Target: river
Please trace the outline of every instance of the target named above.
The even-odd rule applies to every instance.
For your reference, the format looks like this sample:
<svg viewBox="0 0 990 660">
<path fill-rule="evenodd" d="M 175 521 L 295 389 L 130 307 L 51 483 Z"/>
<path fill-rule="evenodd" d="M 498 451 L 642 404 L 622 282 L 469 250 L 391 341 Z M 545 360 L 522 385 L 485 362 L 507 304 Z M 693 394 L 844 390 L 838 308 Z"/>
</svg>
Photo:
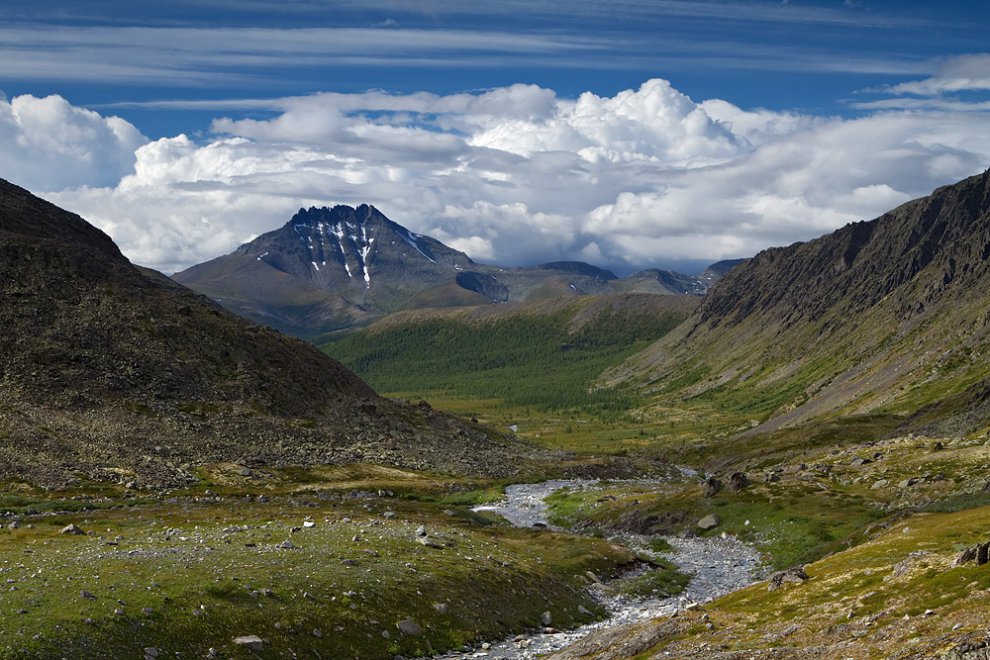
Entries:
<svg viewBox="0 0 990 660">
<path fill-rule="evenodd" d="M 693 576 L 686 590 L 675 597 L 638 599 L 614 594 L 604 585 L 592 585 L 592 595 L 611 613 L 609 618 L 566 631 L 527 634 L 491 644 L 486 648 L 450 653 L 440 656 L 445 659 L 486 658 L 493 660 L 528 660 L 560 649 L 597 630 L 647 620 L 674 613 L 692 603 L 703 603 L 748 585 L 763 575 L 764 568 L 757 552 L 732 537 L 700 538 L 666 537 L 674 551 L 654 554 L 645 547 L 646 538 L 624 536 L 614 540 L 644 553 L 667 558 L 685 572 Z M 535 484 L 520 484 L 507 486 L 505 499 L 495 504 L 476 507 L 476 510 L 494 511 L 516 526 L 530 527 L 536 524 L 548 526 L 546 497 L 555 491 L 564 488 L 579 489 L 596 487 L 596 480 L 554 480 Z"/>
</svg>

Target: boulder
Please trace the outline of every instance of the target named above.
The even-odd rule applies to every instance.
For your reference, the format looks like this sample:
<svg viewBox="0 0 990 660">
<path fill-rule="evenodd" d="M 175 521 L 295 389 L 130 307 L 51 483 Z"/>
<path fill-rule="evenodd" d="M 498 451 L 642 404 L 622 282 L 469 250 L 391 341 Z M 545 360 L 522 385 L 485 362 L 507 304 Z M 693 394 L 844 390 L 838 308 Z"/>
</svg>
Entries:
<svg viewBox="0 0 990 660">
<path fill-rule="evenodd" d="M 714 514 L 709 514 L 700 519 L 697 524 L 697 527 L 703 530 L 710 530 L 716 528 L 720 523 L 719 517 Z"/>
<path fill-rule="evenodd" d="M 406 635 L 417 636 L 423 634 L 423 628 L 411 619 L 403 619 L 396 623 L 396 628 L 402 633 Z"/>
<path fill-rule="evenodd" d="M 795 566 L 776 573 L 771 576 L 768 581 L 768 591 L 774 591 L 779 588 L 785 583 L 801 583 L 810 578 L 805 571 L 803 566 Z"/>
<path fill-rule="evenodd" d="M 957 558 L 955 562 L 956 566 L 962 565 L 971 561 L 975 561 L 978 566 L 986 564 L 990 561 L 990 542 L 978 544 L 965 549 Z"/>
<path fill-rule="evenodd" d="M 76 525 L 74 524 L 69 524 L 60 530 L 59 534 L 66 535 L 84 535 L 86 532 Z"/>
<path fill-rule="evenodd" d="M 234 637 L 233 642 L 235 645 L 243 647 L 253 652 L 261 652 L 264 647 L 264 642 L 258 635 L 248 635 L 244 636 Z"/>
<path fill-rule="evenodd" d="M 703 485 L 703 493 L 704 497 L 712 497 L 721 491 L 723 486 L 721 482 L 713 476 L 705 481 Z"/>
<path fill-rule="evenodd" d="M 748 478 L 743 472 L 735 472 L 730 475 L 728 486 L 733 492 L 738 492 L 746 488 L 750 483 Z"/>
</svg>

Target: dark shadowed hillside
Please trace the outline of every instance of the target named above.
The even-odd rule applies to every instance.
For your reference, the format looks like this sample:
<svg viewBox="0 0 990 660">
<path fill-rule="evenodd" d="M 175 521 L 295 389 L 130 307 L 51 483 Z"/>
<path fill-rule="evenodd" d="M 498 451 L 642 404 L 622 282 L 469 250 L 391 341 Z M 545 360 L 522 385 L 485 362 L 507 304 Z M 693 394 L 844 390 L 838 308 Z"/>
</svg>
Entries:
<svg viewBox="0 0 990 660">
<path fill-rule="evenodd" d="M 0 412 L 0 476 L 56 483 L 92 477 L 161 483 L 184 479 L 195 464 L 222 461 L 270 464 L 326 463 L 358 460 L 470 472 L 511 471 L 516 454 L 482 431 L 424 408 L 397 404 L 381 399 L 357 377 L 313 346 L 244 320 L 161 275 L 131 266 L 108 237 L 81 219 L 0 180 Z"/>
</svg>

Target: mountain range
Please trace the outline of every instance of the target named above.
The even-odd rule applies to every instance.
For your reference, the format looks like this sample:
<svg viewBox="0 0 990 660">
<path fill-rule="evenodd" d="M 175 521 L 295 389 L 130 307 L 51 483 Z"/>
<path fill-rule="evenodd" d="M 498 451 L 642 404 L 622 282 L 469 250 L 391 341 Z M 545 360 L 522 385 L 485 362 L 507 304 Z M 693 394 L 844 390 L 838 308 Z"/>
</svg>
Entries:
<svg viewBox="0 0 990 660">
<path fill-rule="evenodd" d="M 210 297 L 240 315 L 301 337 L 315 338 L 332 331 L 367 324 L 390 313 L 406 309 L 457 307 L 510 302 L 532 302 L 568 296 L 615 293 L 652 293 L 666 295 L 701 295 L 739 260 L 719 262 L 697 277 L 651 268 L 621 279 L 611 272 L 583 262 L 563 261 L 542 264 L 529 268 L 510 268 L 476 263 L 466 255 L 430 237 L 417 234 L 388 219 L 373 206 L 300 209 L 285 226 L 260 236 L 230 253 L 172 275 L 176 281 Z"/>
<path fill-rule="evenodd" d="M 161 274 L 132 265 L 105 234 L 80 218 L 0 179 L 0 459 L 0 478 L 60 486 L 87 479 L 125 480 L 147 485 L 187 482 L 198 464 L 229 461 L 272 466 L 363 461 L 444 470 L 465 474 L 517 469 L 526 451 L 510 440 L 428 408 L 382 399 L 359 378 L 312 345 L 242 319 Z"/>
</svg>

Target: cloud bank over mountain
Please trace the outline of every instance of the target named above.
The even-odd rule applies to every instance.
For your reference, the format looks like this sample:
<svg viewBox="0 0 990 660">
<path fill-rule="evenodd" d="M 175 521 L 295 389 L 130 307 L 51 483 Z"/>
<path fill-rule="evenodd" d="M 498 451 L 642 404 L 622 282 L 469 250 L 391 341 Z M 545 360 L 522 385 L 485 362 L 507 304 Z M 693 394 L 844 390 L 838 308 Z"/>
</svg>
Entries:
<svg viewBox="0 0 990 660">
<path fill-rule="evenodd" d="M 765 247 L 811 238 L 851 221 L 871 218 L 899 203 L 990 166 L 990 124 L 983 109 L 971 107 L 879 110 L 852 119 L 741 108 L 720 99 L 694 101 L 660 78 L 609 97 L 586 93 L 570 100 L 537 85 L 517 85 L 463 94 L 328 93 L 268 100 L 246 99 L 210 103 L 219 112 L 252 110 L 252 118 L 218 117 L 205 139 L 178 136 L 149 141 L 127 121 L 74 107 L 60 97 L 0 99 L 0 159 L 18 159 L 15 181 L 88 218 L 109 233 L 133 261 L 170 272 L 213 257 L 283 223 L 299 206 L 370 203 L 412 230 L 432 235 L 479 259 L 522 265 L 559 259 L 581 259 L 624 271 L 672 259 L 718 259 L 750 255 Z M 927 93 L 932 99 L 946 91 L 984 83 L 967 60 L 947 65 L 936 78 L 889 90 L 893 96 Z M 45 128 L 57 119 L 59 133 Z"/>
</svg>

